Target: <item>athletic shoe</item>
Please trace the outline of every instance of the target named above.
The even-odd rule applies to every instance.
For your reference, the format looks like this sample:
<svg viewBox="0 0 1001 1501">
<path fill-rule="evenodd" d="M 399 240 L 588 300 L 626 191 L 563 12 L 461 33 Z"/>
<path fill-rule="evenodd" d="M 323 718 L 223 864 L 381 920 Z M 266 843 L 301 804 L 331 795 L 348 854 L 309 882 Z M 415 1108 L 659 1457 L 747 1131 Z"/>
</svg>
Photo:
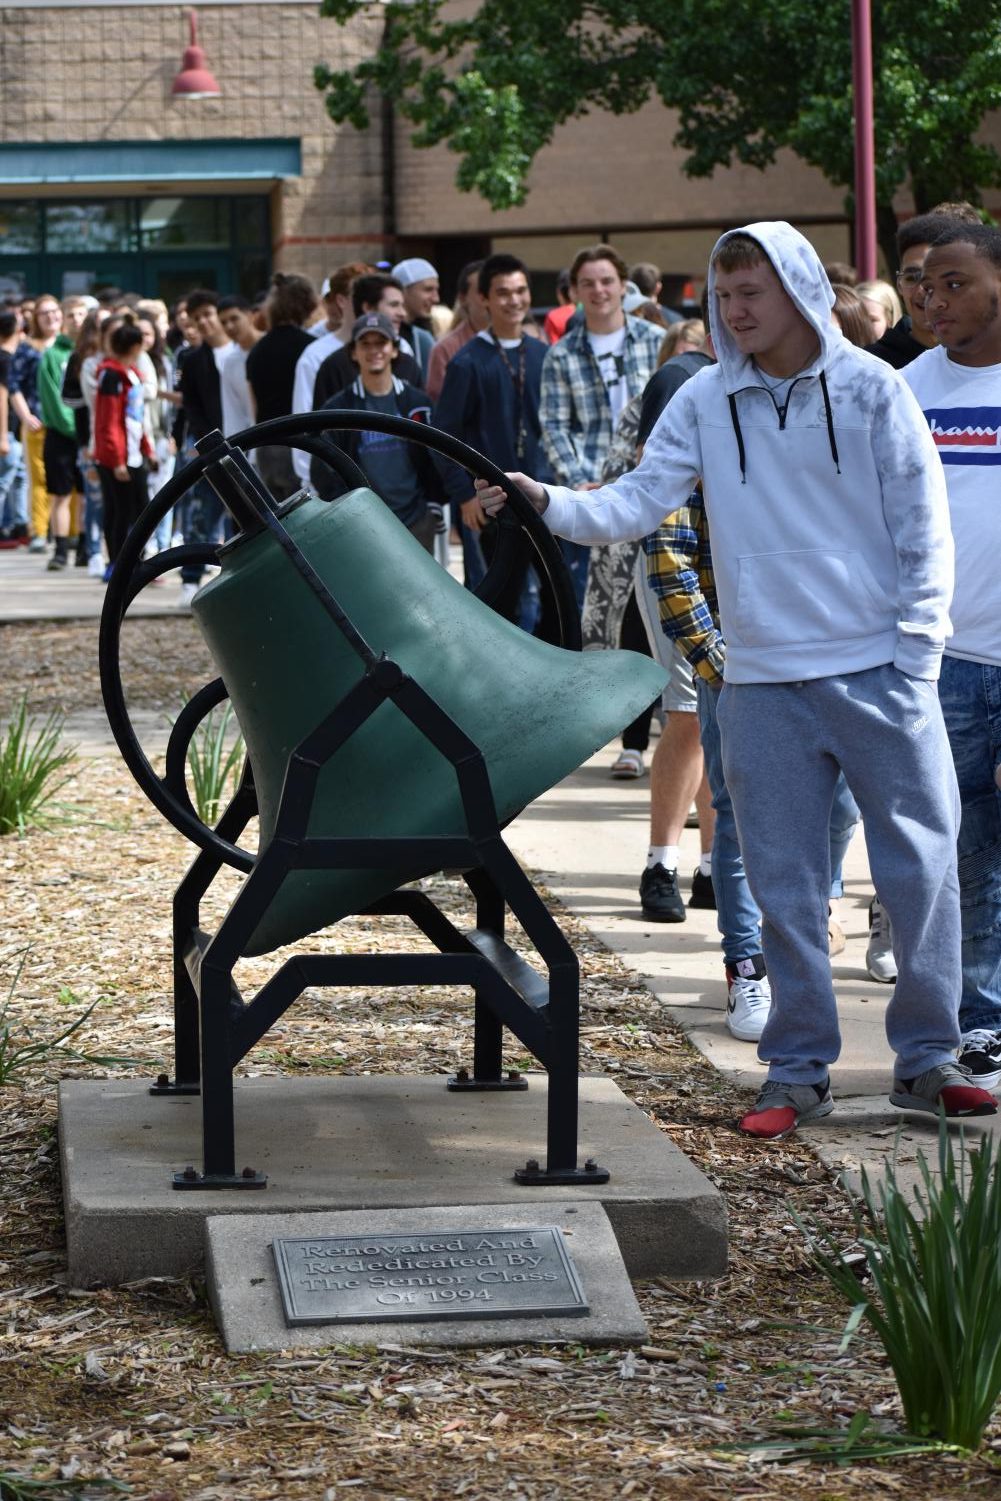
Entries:
<svg viewBox="0 0 1001 1501">
<path fill-rule="evenodd" d="M 170 547 L 173 549 L 184 545 L 184 536 L 179 532 L 175 532 L 172 536 L 170 542 Z"/>
<path fill-rule="evenodd" d="M 759 954 L 738 961 L 733 965 L 726 965 L 727 995 L 726 1023 L 731 1034 L 740 1041 L 755 1042 L 759 1040 L 768 1017 L 771 1001 L 770 985 L 766 974 L 763 956 Z"/>
<path fill-rule="evenodd" d="M 28 544 L 28 549 L 29 553 L 37 554 L 46 552 L 48 545 L 46 539 L 40 536 L 33 536 Z"/>
<path fill-rule="evenodd" d="M 181 610 L 189 610 L 192 601 L 199 588 L 199 584 L 194 582 L 182 582 L 177 607 Z"/>
<path fill-rule="evenodd" d="M 643 916 L 649 920 L 661 922 L 682 922 L 686 920 L 685 904 L 679 890 L 676 871 L 668 871 L 660 862 L 642 872 L 639 889 Z"/>
<path fill-rule="evenodd" d="M 643 775 L 645 768 L 642 754 L 639 750 L 624 749 L 613 764 L 611 770 L 611 775 L 614 779 L 625 780 L 634 780 L 639 778 Z"/>
<path fill-rule="evenodd" d="M 46 566 L 48 571 L 60 571 L 66 568 L 69 562 L 68 554 L 56 552 L 48 561 Z"/>
<path fill-rule="evenodd" d="M 958 1065 L 970 1074 L 972 1083 L 990 1091 L 996 1090 L 1001 1080 L 1001 1034 L 987 1029 L 975 1029 L 963 1035 L 958 1057 Z"/>
<path fill-rule="evenodd" d="M 0 550 L 15 550 L 20 544 L 11 531 L 4 529 L 0 531 Z"/>
<path fill-rule="evenodd" d="M 92 578 L 103 579 L 105 567 L 104 559 L 100 552 L 96 552 L 91 555 L 87 561 L 87 569 L 88 575 Z"/>
<path fill-rule="evenodd" d="M 878 898 L 874 896 L 869 907 L 870 934 L 865 959 L 867 973 L 871 978 L 881 983 L 894 983 L 897 977 L 897 968 L 892 949 L 892 939 L 890 921 Z"/>
<path fill-rule="evenodd" d="M 997 1111 L 997 1102 L 987 1090 L 971 1083 L 971 1076 L 968 1070 L 955 1063 L 949 1063 L 930 1068 L 916 1078 L 908 1080 L 895 1079 L 889 1102 L 901 1109 L 938 1114 L 940 1107 L 949 1118 L 994 1115 Z"/>
<path fill-rule="evenodd" d="M 712 880 L 710 876 L 705 875 L 697 868 L 693 874 L 691 894 L 688 904 L 689 908 L 709 910 L 716 910 L 716 899 Z"/>
<path fill-rule="evenodd" d="M 842 926 L 829 907 L 828 930 L 828 950 L 831 957 L 841 953 L 846 948 L 846 939 Z"/>
<path fill-rule="evenodd" d="M 798 1085 L 769 1080 L 763 1086 L 753 1110 L 743 1117 L 739 1124 L 740 1131 L 763 1139 L 778 1140 L 790 1135 L 798 1126 L 828 1115 L 834 1108 L 828 1080 L 816 1085 Z"/>
</svg>

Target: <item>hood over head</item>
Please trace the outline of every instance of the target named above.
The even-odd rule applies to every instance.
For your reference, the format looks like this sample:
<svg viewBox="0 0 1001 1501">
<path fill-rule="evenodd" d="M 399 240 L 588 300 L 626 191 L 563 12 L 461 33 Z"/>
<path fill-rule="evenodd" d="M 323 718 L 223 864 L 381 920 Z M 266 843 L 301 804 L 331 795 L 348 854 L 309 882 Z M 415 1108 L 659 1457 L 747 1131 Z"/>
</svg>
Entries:
<svg viewBox="0 0 1001 1501">
<path fill-rule="evenodd" d="M 759 383 L 751 356 L 742 354 L 720 315 L 715 292 L 715 257 L 721 247 L 735 234 L 747 235 L 759 244 L 799 312 L 815 330 L 820 342 L 820 354 L 805 373 L 818 374 L 843 342 L 843 336 L 830 317 L 835 295 L 815 249 L 802 234 L 785 221 L 764 221 L 728 231 L 718 240 L 710 258 L 708 280 L 710 325 L 716 357 L 722 371 L 726 391 L 732 392 L 746 385 Z"/>
</svg>

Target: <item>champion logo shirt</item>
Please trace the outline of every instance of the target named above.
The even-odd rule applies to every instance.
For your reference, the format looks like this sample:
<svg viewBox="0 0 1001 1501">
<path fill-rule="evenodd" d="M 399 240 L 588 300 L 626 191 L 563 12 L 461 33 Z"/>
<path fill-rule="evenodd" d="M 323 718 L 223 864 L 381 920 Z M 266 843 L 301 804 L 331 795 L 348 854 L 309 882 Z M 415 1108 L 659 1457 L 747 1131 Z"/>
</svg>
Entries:
<svg viewBox="0 0 1001 1501">
<path fill-rule="evenodd" d="M 943 348 L 928 351 L 900 372 L 921 405 L 942 464 L 948 489 L 951 523 L 956 546 L 955 589 L 951 611 L 954 635 L 946 641 L 946 654 L 1001 666 L 1001 475 L 1001 365 L 970 367 L 951 361 Z"/>
</svg>

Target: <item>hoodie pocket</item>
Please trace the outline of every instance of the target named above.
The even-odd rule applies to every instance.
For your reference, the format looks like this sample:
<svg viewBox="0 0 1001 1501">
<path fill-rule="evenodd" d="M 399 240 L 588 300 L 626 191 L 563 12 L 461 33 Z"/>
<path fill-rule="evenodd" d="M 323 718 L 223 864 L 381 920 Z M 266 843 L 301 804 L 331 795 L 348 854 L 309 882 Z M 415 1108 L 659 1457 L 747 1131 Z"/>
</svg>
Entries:
<svg viewBox="0 0 1001 1501">
<path fill-rule="evenodd" d="M 843 640 L 871 635 L 896 628 L 896 611 L 892 600 L 879 586 L 863 556 L 855 550 L 802 550 L 747 556 L 740 558 L 735 616 L 735 644 L 762 647 L 802 642 Z"/>
</svg>

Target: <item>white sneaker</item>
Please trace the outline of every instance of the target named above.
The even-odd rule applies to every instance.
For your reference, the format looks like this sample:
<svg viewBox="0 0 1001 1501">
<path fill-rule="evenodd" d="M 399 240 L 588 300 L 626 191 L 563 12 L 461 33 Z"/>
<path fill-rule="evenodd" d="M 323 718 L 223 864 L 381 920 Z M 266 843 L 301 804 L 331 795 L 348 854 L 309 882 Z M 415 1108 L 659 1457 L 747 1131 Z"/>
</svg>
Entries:
<svg viewBox="0 0 1001 1501">
<path fill-rule="evenodd" d="M 87 567 L 87 572 L 89 577 L 94 578 L 103 579 L 105 568 L 104 556 L 99 552 L 93 554 L 88 558 Z"/>
<path fill-rule="evenodd" d="M 184 536 L 179 532 L 175 532 L 172 536 L 170 542 L 170 548 L 176 548 L 184 545 Z"/>
<path fill-rule="evenodd" d="M 897 977 L 897 968 L 892 948 L 892 938 L 890 921 L 878 898 L 874 896 L 870 904 L 869 914 L 870 920 L 870 932 L 865 961 L 868 974 L 873 979 L 881 983 L 894 983 Z"/>
<path fill-rule="evenodd" d="M 192 582 L 182 582 L 177 607 L 181 610 L 189 610 L 193 599 L 199 588 L 199 584 Z"/>
<path fill-rule="evenodd" d="M 760 1038 L 769 1014 L 771 1002 L 771 993 L 762 955 L 756 955 L 726 966 L 727 994 L 726 1024 L 731 1034 L 739 1041 L 757 1042 Z"/>
<path fill-rule="evenodd" d="M 640 778 L 646 769 L 644 763 L 642 752 L 631 749 L 623 749 L 612 766 L 610 773 L 613 779 L 624 780 L 634 780 Z"/>
</svg>

